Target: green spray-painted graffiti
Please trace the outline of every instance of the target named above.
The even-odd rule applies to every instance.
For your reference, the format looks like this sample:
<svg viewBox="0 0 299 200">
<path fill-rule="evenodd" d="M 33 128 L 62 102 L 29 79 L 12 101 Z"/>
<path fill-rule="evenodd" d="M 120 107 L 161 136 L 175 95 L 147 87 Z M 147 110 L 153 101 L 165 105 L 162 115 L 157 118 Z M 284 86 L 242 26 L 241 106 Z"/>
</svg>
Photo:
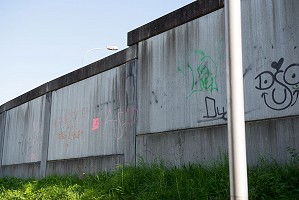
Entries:
<svg viewBox="0 0 299 200">
<path fill-rule="evenodd" d="M 218 71 L 217 68 L 215 61 L 213 60 L 211 56 L 205 54 L 205 52 L 201 50 L 197 50 L 195 54 L 199 56 L 199 64 L 195 70 L 189 63 L 183 70 L 179 65 L 178 67 L 178 71 L 183 74 L 184 77 L 187 78 L 187 73 L 190 72 L 191 74 L 191 93 L 187 96 L 190 97 L 193 93 L 197 92 L 210 91 L 208 92 L 218 91 L 218 87 L 217 80 L 216 81 Z"/>
</svg>

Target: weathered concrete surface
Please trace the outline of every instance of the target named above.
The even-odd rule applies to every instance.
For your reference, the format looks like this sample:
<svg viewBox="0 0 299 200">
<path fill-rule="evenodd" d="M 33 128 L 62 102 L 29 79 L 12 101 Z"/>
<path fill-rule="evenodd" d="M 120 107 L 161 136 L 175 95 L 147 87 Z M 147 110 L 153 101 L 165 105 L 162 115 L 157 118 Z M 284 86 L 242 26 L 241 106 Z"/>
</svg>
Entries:
<svg viewBox="0 0 299 200">
<path fill-rule="evenodd" d="M 208 162 L 227 150 L 226 105 L 226 81 L 224 19 L 223 1 L 202 0 L 191 4 L 160 19 L 133 31 L 129 40 L 137 45 L 70 73 L 43 85 L 5 104 L 0 107 L 0 158 L 1 176 L 38 177 L 57 173 L 62 174 L 80 174 L 113 169 L 119 164 L 135 164 L 137 157 L 141 156 L 150 163 L 159 158 L 172 165 L 179 165 L 197 162 Z M 299 149 L 299 99 L 299 27 L 297 22 L 299 18 L 299 1 L 295 0 L 282 1 L 278 0 L 242 0 L 243 55 L 247 146 L 248 163 L 256 164 L 260 155 L 269 155 L 281 163 L 286 162 L 288 155 L 287 148 Z M 197 5 L 202 5 L 198 13 L 194 12 Z M 195 19 L 197 15 L 203 16 Z"/>
<path fill-rule="evenodd" d="M 114 68 L 123 64 L 137 57 L 137 45 L 133 45 L 133 46 L 118 52 L 112 55 L 95 62 L 72 72 L 55 79 L 36 88 L 14 99 L 0 106 L 0 113 L 18 106 L 36 98 L 45 94 L 59 89 L 88 78 L 95 75 L 110 69 Z"/>
<path fill-rule="evenodd" d="M 49 143 L 48 160 L 53 160 L 74 158 L 100 155 L 123 154 L 124 150 L 124 137 L 123 139 L 124 128 L 123 123 L 125 123 L 124 118 L 126 112 L 124 104 L 125 96 L 125 64 L 123 66 L 109 70 L 85 80 L 63 88 L 52 93 L 51 120 L 50 124 L 51 128 L 49 138 Z"/>
<path fill-rule="evenodd" d="M 10 165 L 3 165 L 1 171 L 2 169 L 2 173 L 1 177 L 7 177 L 26 178 L 40 178 L 40 163 L 38 162 L 31 162 L 33 163 L 29 163 Z"/>
<path fill-rule="evenodd" d="M 142 134 L 208 126 L 226 124 L 226 82 L 224 28 L 224 10 L 222 9 L 139 43 L 138 76 L 138 100 L 139 118 L 137 126 L 137 134 Z M 299 8 L 299 1 L 266 1 L 242 1 L 244 21 L 243 25 L 244 59 L 245 112 L 247 121 L 288 116 L 295 116 L 299 114 L 299 62 L 299 38 L 298 34 L 299 28 L 296 21 L 299 17 L 299 12 L 294 8 Z M 281 10 L 280 14 L 274 14 L 274 10 Z"/>
<path fill-rule="evenodd" d="M 299 47 L 299 34 L 298 36 L 299 28 L 298 24 L 299 14 L 299 1 L 295 0 L 284 1 L 274 0 L 269 1 L 253 0 L 244 0 L 242 3 L 242 23 L 243 45 L 243 58 L 245 97 L 246 120 L 252 120 L 297 115 L 299 114 L 299 103 L 298 99 L 299 87 Z"/>
<path fill-rule="evenodd" d="M 175 131 L 158 133 L 152 134 L 138 135 L 136 138 L 136 155 L 141 157 L 146 161 L 151 163 L 156 162 L 161 160 L 165 162 L 166 165 L 174 165 L 179 166 L 184 164 L 195 163 L 202 163 L 209 162 L 213 159 L 217 158 L 221 152 L 227 152 L 227 130 L 226 126 L 217 126 L 219 127 L 208 128 L 204 128 Z"/>
<path fill-rule="evenodd" d="M 223 7 L 224 5 L 224 0 L 198 0 L 194 2 L 168 14 L 157 19 L 136 29 L 131 31 L 128 34 L 127 41 L 128 47 L 141 41 L 162 33 L 176 27 L 195 19 L 210 13 Z"/>
<path fill-rule="evenodd" d="M 24 163 L 37 162 L 41 160 L 41 150 L 43 134 L 44 130 L 43 124 L 45 116 L 44 107 L 45 109 L 46 96 L 44 95 L 6 112 L 5 137 L 4 136 L 3 154 L 2 165 L 6 165 L 19 164 Z"/>
<path fill-rule="evenodd" d="M 125 105 L 126 109 L 125 116 L 125 127 L 124 132 L 125 130 L 125 143 L 124 148 L 125 164 L 130 165 L 134 165 L 135 163 L 136 143 L 136 126 L 138 118 L 137 99 L 137 60 L 129 61 L 126 65 L 126 80 Z"/>
<path fill-rule="evenodd" d="M 276 119 L 250 122 L 246 123 L 246 132 L 248 163 L 253 164 L 257 163 L 258 159 L 262 156 L 270 157 L 275 159 L 279 163 L 286 163 L 290 158 L 289 148 L 294 149 L 298 152 L 299 146 L 299 136 L 298 132 L 299 128 L 299 118 L 298 116 L 292 117 Z"/>
<path fill-rule="evenodd" d="M 224 31 L 224 14 L 223 10 L 219 10 L 159 35 L 139 43 L 137 91 L 138 95 L 138 104 L 139 114 L 137 128 L 137 134 L 151 133 L 213 125 L 225 123 L 226 111 L 225 54 Z M 219 109 L 219 114 L 215 115 L 216 105 Z"/>
<path fill-rule="evenodd" d="M 99 156 L 82 158 L 65 160 L 60 160 L 52 161 L 48 162 L 47 169 L 47 176 L 55 174 L 59 174 L 66 175 L 64 174 L 72 175 L 76 175 L 83 176 L 86 174 L 98 173 L 100 171 L 108 171 L 108 172 L 113 170 L 119 165 L 123 165 L 124 163 L 124 156 L 122 155 L 110 155 L 108 156 Z"/>
<path fill-rule="evenodd" d="M 182 165 L 192 163 L 208 163 L 222 155 L 228 151 L 227 132 L 227 128 L 224 124 L 223 126 L 217 126 L 161 133 L 138 135 L 136 139 L 137 149 L 136 154 L 148 162 L 155 162 L 162 160 L 168 165 Z M 288 148 L 299 149 L 299 136 L 298 132 L 299 128 L 299 117 L 294 118 L 289 118 L 266 120 L 246 123 L 247 158 L 248 163 L 252 165 L 256 164 L 261 156 L 275 159 L 279 163 L 286 163 L 290 158 Z"/>
</svg>

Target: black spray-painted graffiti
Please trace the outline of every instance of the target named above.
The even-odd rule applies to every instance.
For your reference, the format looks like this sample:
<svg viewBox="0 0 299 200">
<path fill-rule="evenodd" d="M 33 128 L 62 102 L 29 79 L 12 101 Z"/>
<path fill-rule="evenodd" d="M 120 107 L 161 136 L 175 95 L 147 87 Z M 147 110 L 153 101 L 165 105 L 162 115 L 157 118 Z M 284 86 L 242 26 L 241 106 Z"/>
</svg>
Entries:
<svg viewBox="0 0 299 200">
<path fill-rule="evenodd" d="M 212 92 L 213 90 L 218 91 L 218 86 L 216 80 L 217 74 L 218 72 L 216 64 L 212 57 L 207 55 L 203 52 L 203 51 L 199 50 L 195 52 L 199 57 L 199 63 L 200 63 L 196 69 L 192 69 L 194 68 L 189 64 L 187 64 L 187 69 L 183 70 L 179 65 L 178 67 L 178 71 L 182 73 L 185 78 L 187 77 L 187 74 L 190 70 L 191 74 L 191 93 L 187 96 L 190 97 L 193 93 L 197 92 L 208 91 Z"/>
<path fill-rule="evenodd" d="M 218 106 L 216 106 L 216 100 L 213 98 L 209 97 L 205 97 L 205 101 L 206 113 L 206 115 L 202 117 L 204 118 L 215 119 L 222 119 L 226 121 L 227 119 L 227 112 L 226 112 L 224 107 L 222 107 L 222 111 L 221 109 L 220 111 Z"/>
<path fill-rule="evenodd" d="M 290 65 L 283 70 L 282 67 L 284 60 L 282 57 L 278 62 L 272 62 L 271 67 L 276 70 L 274 73 L 270 71 L 265 71 L 261 73 L 257 76 L 255 78 L 258 82 L 257 86 L 254 87 L 259 90 L 264 91 L 261 96 L 263 98 L 265 105 L 271 109 L 279 111 L 279 110 L 283 110 L 295 105 L 298 99 L 299 93 L 299 64 L 295 63 Z"/>
</svg>

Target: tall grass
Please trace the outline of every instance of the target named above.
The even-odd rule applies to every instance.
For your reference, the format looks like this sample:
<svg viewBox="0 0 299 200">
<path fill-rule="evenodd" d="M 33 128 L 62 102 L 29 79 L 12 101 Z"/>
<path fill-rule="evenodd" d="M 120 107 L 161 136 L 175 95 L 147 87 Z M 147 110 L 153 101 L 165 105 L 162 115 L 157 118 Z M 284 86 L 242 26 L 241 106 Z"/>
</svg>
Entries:
<svg viewBox="0 0 299 200">
<path fill-rule="evenodd" d="M 84 177 L 70 176 L 52 176 L 39 180 L 28 179 L 24 180 L 13 178 L 4 178 L 0 179 L 0 199 L 104 199 L 144 199 L 148 200 L 153 199 L 178 199 L 182 200 L 191 199 L 229 199 L 229 171 L 228 160 L 226 156 L 210 165 L 188 165 L 181 167 L 177 167 L 167 168 L 161 163 L 149 165 L 143 162 L 137 167 L 119 166 L 118 169 L 111 173 L 100 173 L 96 175 L 85 175 Z M 294 150 L 291 159 L 289 163 L 283 166 L 277 164 L 274 160 L 262 158 L 257 166 L 248 168 L 249 199 L 299 199 L 299 155 Z"/>
</svg>

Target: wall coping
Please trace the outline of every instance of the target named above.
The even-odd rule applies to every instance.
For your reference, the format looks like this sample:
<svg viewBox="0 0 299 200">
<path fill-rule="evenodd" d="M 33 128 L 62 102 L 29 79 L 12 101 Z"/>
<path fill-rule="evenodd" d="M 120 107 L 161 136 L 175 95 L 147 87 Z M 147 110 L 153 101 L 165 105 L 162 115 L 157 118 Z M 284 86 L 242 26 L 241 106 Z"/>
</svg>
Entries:
<svg viewBox="0 0 299 200">
<path fill-rule="evenodd" d="M 49 92 L 51 92 L 67 86 L 80 81 L 108 70 L 119 66 L 129 61 L 137 58 L 137 45 L 135 45 L 130 47 L 109 56 L 83 67 L 64 75 L 46 83 L 34 89 L 11 100 L 7 102 L 0 106 L 0 113 L 11 109 L 32 100 L 41 96 Z"/>
<path fill-rule="evenodd" d="M 162 33 L 176 27 L 198 18 L 208 14 L 224 7 L 224 0 L 198 0 L 183 7 L 161 17 L 140 27 L 128 32 L 127 37 L 127 45 L 130 46 L 136 44 L 141 41 Z"/>
</svg>

